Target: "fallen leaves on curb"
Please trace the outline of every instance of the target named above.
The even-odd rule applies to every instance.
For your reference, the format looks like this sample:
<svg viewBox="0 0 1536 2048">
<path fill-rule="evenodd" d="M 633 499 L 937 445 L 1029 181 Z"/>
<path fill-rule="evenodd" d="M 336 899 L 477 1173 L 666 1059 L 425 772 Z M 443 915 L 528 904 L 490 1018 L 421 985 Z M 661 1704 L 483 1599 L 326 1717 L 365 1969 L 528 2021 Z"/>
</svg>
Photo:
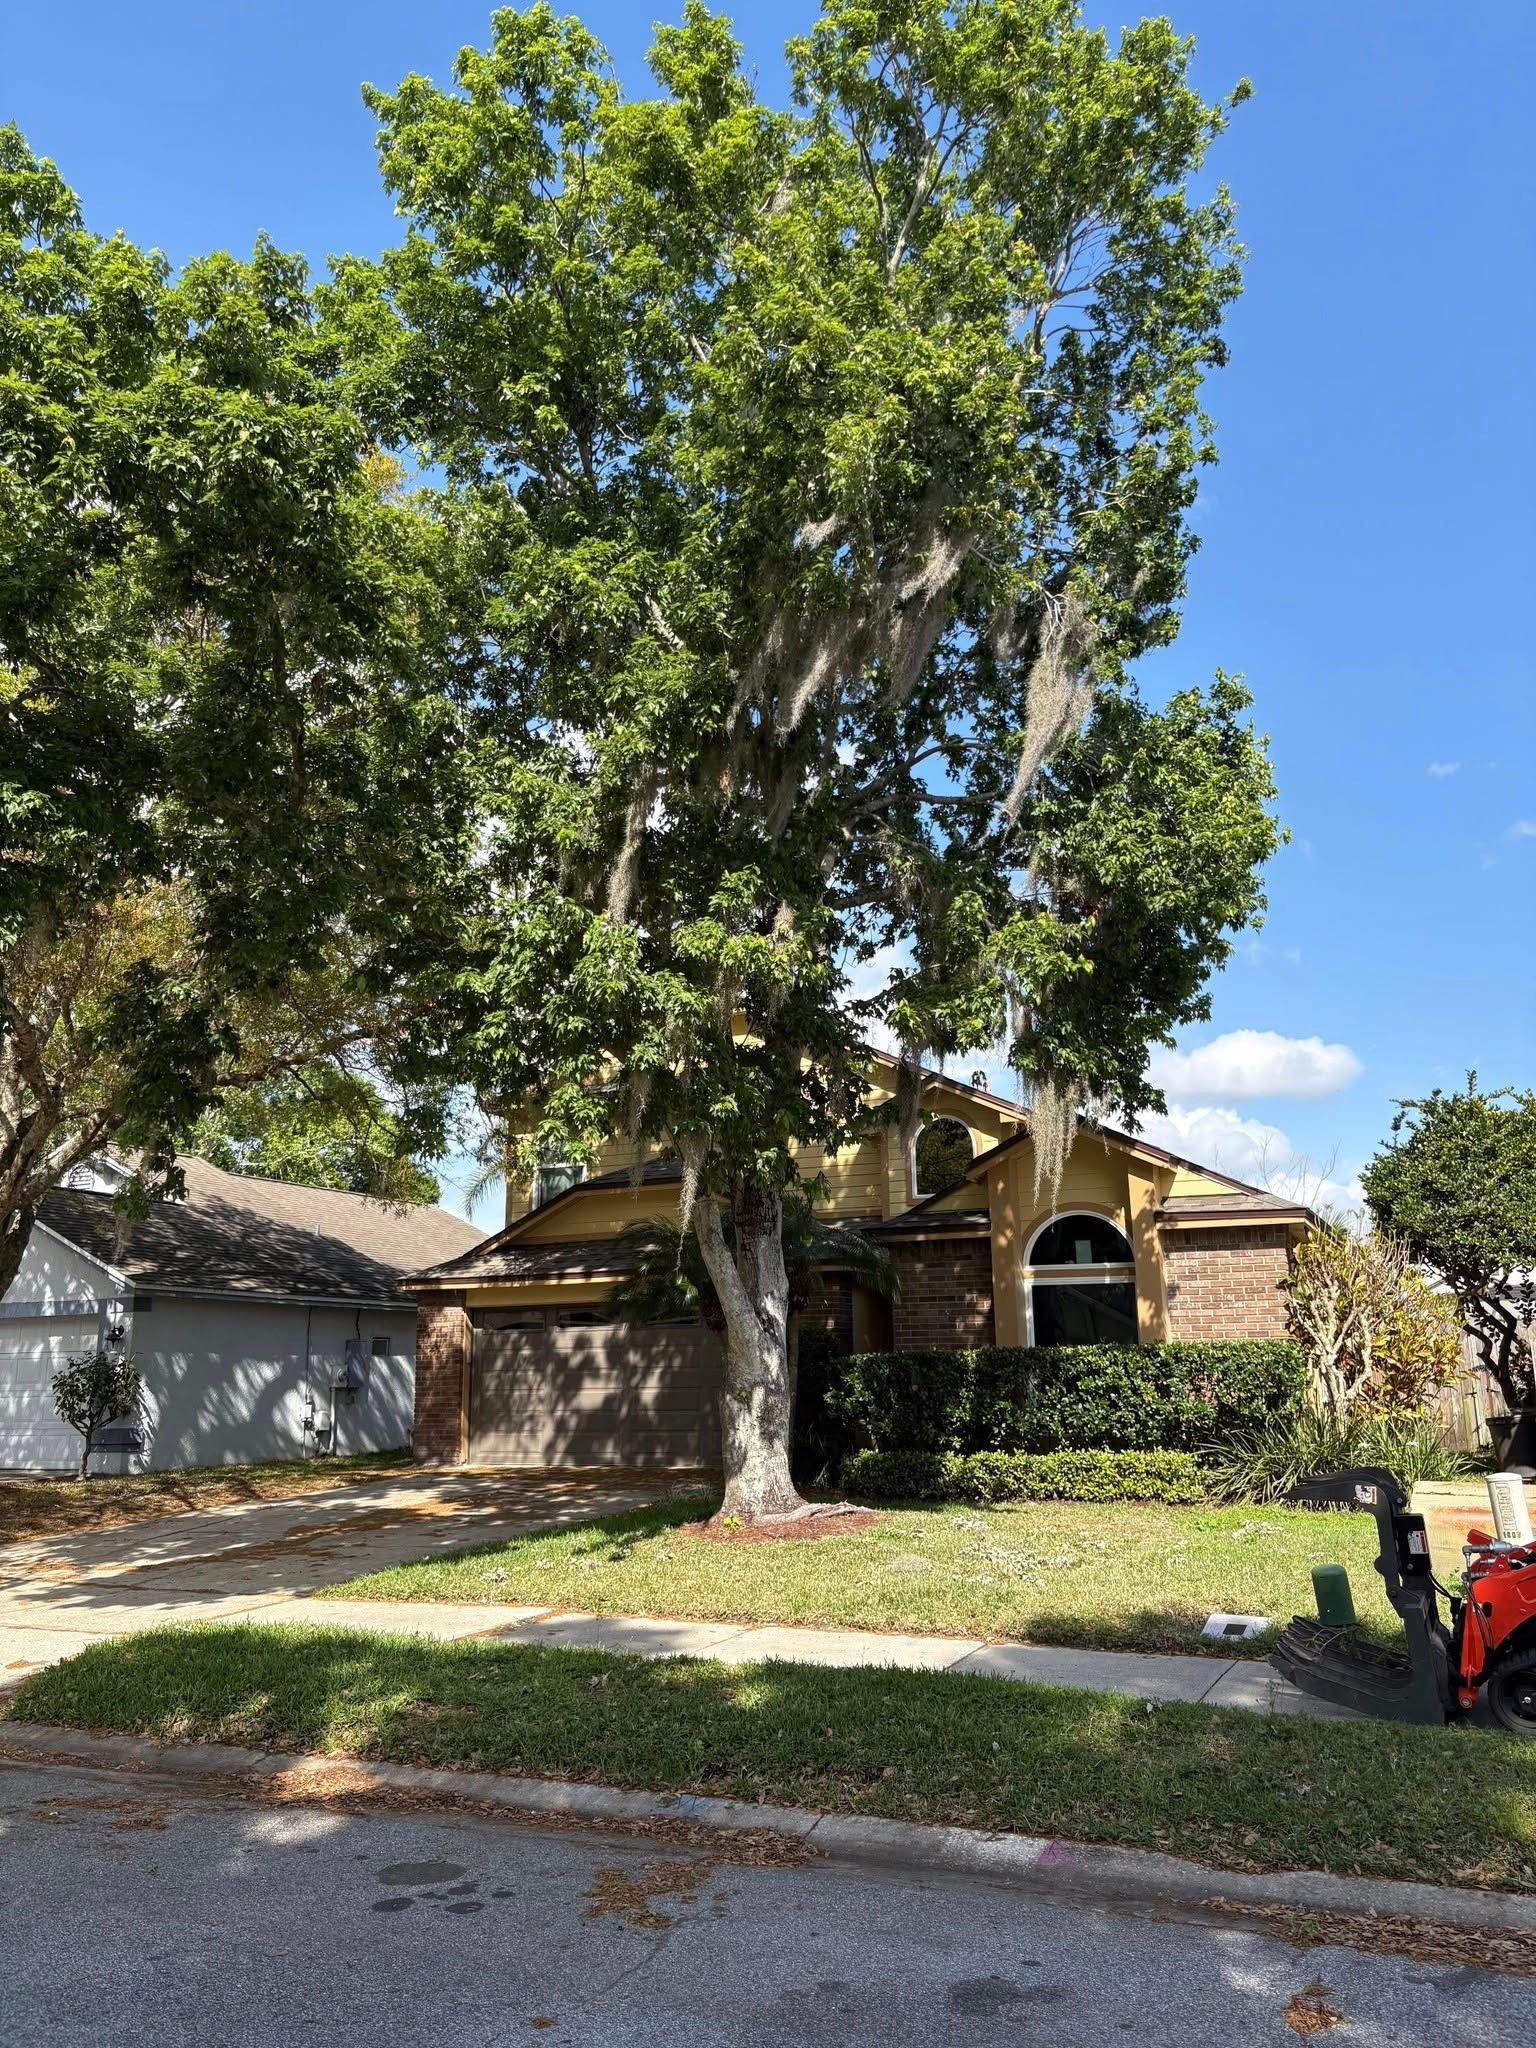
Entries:
<svg viewBox="0 0 1536 2048">
<path fill-rule="evenodd" d="M 174 1787 L 178 1800 L 229 1798 L 272 1806 L 310 1806 L 333 1812 L 455 1813 L 553 1832 L 617 1836 L 679 1848 L 707 1850 L 712 1861 L 742 1866 L 777 1868 L 803 1867 L 819 1860 L 819 1853 L 801 1838 L 769 1828 L 718 1829 L 671 1816 L 608 1818 L 525 1809 L 442 1790 L 382 1785 L 357 1764 L 316 1758 L 273 1772 L 206 1773 Z M 156 1777 L 155 1763 L 104 1762 L 62 1752 L 39 1752 L 6 1743 L 0 1730 L 0 1760 L 42 1767 L 59 1767 L 132 1777 Z M 121 1802 L 148 1809 L 150 1801 Z M 39 1803 L 61 1807 L 65 1801 L 47 1800 Z"/>
<path fill-rule="evenodd" d="M 1336 1945 L 1374 1954 L 1403 1956 L 1428 1963 L 1477 1968 L 1504 1975 L 1536 1977 L 1536 1932 L 1454 1925 L 1410 1915 L 1332 1913 L 1278 1905 L 1252 1905 L 1218 1896 L 1204 1902 L 1209 1910 L 1256 1922 L 1299 1949 Z"/>
<path fill-rule="evenodd" d="M 1341 2014 L 1327 2003 L 1327 1986 L 1319 1982 L 1314 1982 L 1292 1996 L 1283 2013 L 1286 2024 L 1298 2035 L 1307 2036 L 1332 2029 L 1341 2023 Z"/>
</svg>

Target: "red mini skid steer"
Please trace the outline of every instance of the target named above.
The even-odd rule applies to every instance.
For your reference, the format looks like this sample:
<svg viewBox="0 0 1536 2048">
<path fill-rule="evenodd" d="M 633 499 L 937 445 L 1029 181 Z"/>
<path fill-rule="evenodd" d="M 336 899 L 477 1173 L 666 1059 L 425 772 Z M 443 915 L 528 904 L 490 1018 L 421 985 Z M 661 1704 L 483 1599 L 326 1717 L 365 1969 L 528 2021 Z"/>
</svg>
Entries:
<svg viewBox="0 0 1536 2048">
<path fill-rule="evenodd" d="M 1310 1694 L 1371 1714 L 1407 1722 L 1440 1725 L 1472 1707 L 1484 1687 L 1494 1718 L 1517 1735 L 1536 1737 L 1536 1543 L 1504 1543 L 1481 1529 L 1468 1530 L 1461 1592 L 1440 1586 L 1432 1574 L 1424 1517 L 1411 1513 L 1393 1476 L 1378 1468 L 1358 1468 L 1303 1483 L 1288 1497 L 1300 1505 L 1353 1507 L 1374 1515 L 1381 1549 L 1376 1566 L 1407 1637 L 1407 1655 L 1375 1645 L 1352 1627 L 1331 1627 L 1314 1618 L 1298 1616 L 1285 1628 L 1269 1660 L 1282 1675 Z M 1439 1597 L 1448 1601 L 1449 1625 L 1440 1617 Z"/>
</svg>

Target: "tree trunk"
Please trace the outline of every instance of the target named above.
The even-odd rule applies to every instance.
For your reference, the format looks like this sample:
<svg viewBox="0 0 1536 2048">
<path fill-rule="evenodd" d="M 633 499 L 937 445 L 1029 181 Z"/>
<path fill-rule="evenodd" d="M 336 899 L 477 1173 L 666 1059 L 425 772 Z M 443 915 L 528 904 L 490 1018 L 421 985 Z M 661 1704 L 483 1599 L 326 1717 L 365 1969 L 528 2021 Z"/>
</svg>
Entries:
<svg viewBox="0 0 1536 2048">
<path fill-rule="evenodd" d="M 1471 1330 L 1475 1346 L 1487 1371 L 1499 1388 L 1508 1409 L 1513 1412 L 1527 1405 L 1531 1398 L 1531 1386 L 1525 1369 L 1516 1365 L 1516 1356 L 1520 1341 L 1520 1326 L 1513 1313 L 1496 1306 L 1485 1298 L 1461 1302 L 1464 1321 Z"/>
<path fill-rule="evenodd" d="M 789 1288 L 783 1254 L 781 1193 L 760 1184 L 739 1183 L 733 1192 L 734 1254 L 726 1244 L 717 1202 L 707 1194 L 696 1199 L 692 1218 L 705 1262 L 726 1317 L 726 1360 L 721 1405 L 724 1494 L 719 1514 L 747 1523 L 809 1511 L 791 1479 L 789 1459 L 792 1399 L 789 1359 Z"/>
<path fill-rule="evenodd" d="M 0 1299 L 8 1292 L 18 1273 L 29 1242 L 36 1215 L 35 1207 L 18 1207 L 7 1212 L 0 1222 Z"/>
</svg>

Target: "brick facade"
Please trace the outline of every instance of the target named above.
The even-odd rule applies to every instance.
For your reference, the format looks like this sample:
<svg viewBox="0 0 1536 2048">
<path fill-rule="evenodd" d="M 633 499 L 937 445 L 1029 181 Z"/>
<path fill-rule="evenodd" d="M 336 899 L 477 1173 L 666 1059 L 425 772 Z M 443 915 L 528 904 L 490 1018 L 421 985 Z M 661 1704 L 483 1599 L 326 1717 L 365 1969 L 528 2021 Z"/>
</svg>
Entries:
<svg viewBox="0 0 1536 2048">
<path fill-rule="evenodd" d="M 1284 1225 L 1256 1225 L 1213 1229 L 1185 1228 L 1163 1232 L 1170 1336 L 1178 1341 L 1201 1341 L 1282 1338 L 1285 1334 L 1282 1297 L 1278 1284 L 1288 1271 L 1288 1234 Z"/>
<path fill-rule="evenodd" d="M 900 1278 L 900 1293 L 891 1305 L 894 1349 L 989 1347 L 996 1341 L 990 1237 L 978 1235 L 906 1240 L 893 1237 L 885 1243 Z"/>
<path fill-rule="evenodd" d="M 413 1455 L 418 1462 L 461 1463 L 464 1457 L 463 1410 L 466 1369 L 469 1355 L 470 1325 L 463 1292 L 441 1294 L 418 1304 L 415 1373 L 415 1415 L 412 1442 Z"/>
<path fill-rule="evenodd" d="M 828 1273 L 814 1277 L 806 1304 L 798 1317 L 802 1337 L 812 1331 L 827 1338 L 826 1350 L 833 1356 L 848 1356 L 853 1349 L 853 1290 L 851 1278 L 845 1273 Z"/>
</svg>

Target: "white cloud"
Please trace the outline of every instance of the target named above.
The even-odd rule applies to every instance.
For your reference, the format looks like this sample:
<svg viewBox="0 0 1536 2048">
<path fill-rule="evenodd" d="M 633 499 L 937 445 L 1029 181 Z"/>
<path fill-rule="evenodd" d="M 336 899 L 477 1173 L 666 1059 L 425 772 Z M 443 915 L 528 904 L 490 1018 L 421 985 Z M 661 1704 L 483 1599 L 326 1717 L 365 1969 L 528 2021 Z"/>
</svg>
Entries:
<svg viewBox="0 0 1536 2048">
<path fill-rule="evenodd" d="M 1275 1031 L 1233 1030 L 1188 1051 L 1154 1050 L 1149 1076 L 1171 1101 L 1186 1104 L 1249 1101 L 1271 1095 L 1311 1101 L 1326 1098 L 1352 1083 L 1363 1071 L 1362 1063 L 1347 1045 L 1324 1042 L 1320 1037 L 1290 1038 Z"/>
<path fill-rule="evenodd" d="M 1536 818 L 1516 820 L 1509 829 L 1509 836 L 1516 839 L 1531 838 L 1536 838 Z"/>
<path fill-rule="evenodd" d="M 1458 761 L 1436 761 L 1429 762 L 1427 771 L 1430 776 L 1437 778 L 1445 778 L 1455 775 L 1459 770 L 1462 764 Z"/>
<path fill-rule="evenodd" d="M 1363 1193 L 1357 1175 L 1340 1169 L 1337 1162 L 1318 1163 L 1297 1150 L 1289 1136 L 1279 1127 L 1239 1113 L 1230 1107 L 1210 1105 L 1173 1106 L 1166 1114 L 1144 1114 L 1138 1132 L 1152 1143 L 1236 1179 L 1322 1210 L 1357 1215 L 1363 1210 Z"/>
</svg>

